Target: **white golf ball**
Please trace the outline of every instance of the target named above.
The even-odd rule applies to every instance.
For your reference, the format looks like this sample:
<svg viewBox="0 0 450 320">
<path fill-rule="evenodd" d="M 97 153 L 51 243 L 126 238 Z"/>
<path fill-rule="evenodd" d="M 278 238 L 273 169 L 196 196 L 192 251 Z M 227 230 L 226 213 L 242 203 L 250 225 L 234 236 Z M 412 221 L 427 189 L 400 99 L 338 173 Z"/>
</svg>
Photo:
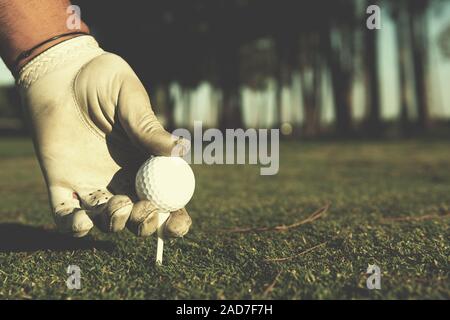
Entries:
<svg viewBox="0 0 450 320">
<path fill-rule="evenodd" d="M 135 183 L 136 193 L 141 200 L 148 200 L 157 206 L 160 210 L 168 212 L 175 211 L 184 207 L 189 202 L 193 195 L 195 187 L 195 178 L 192 170 L 188 163 L 183 159 L 178 157 L 171 157 L 157 156 L 149 159 L 141 166 L 137 173 Z"/>
</svg>

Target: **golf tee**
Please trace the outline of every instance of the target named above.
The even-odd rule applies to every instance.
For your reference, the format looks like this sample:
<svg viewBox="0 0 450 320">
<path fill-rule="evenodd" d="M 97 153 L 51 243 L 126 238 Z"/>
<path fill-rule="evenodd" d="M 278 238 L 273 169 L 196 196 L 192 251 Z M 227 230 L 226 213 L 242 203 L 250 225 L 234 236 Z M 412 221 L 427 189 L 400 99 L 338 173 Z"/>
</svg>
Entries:
<svg viewBox="0 0 450 320">
<path fill-rule="evenodd" d="M 164 224 L 168 218 L 170 214 L 169 212 L 159 212 L 158 215 L 158 220 L 157 237 L 158 235 L 157 245 L 156 264 L 158 265 L 162 265 L 163 252 L 164 242 L 163 234 L 164 228 Z"/>
</svg>

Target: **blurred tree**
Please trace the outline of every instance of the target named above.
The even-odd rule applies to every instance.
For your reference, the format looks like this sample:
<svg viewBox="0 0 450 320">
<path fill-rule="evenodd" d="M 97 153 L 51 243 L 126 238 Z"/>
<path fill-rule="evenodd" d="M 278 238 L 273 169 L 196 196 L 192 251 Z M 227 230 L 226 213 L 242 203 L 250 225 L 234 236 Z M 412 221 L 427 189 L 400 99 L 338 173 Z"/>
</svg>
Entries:
<svg viewBox="0 0 450 320">
<path fill-rule="evenodd" d="M 282 93 L 284 88 L 290 88 L 292 84 L 292 80 L 293 72 L 298 68 L 299 44 L 299 40 L 301 29 L 298 22 L 303 20 L 299 18 L 299 10 L 296 9 L 298 5 L 296 1 L 280 1 L 278 10 L 272 12 L 273 19 L 268 20 L 272 22 L 270 26 L 272 36 L 274 40 L 277 60 L 277 69 L 275 77 L 277 81 L 276 103 L 277 107 L 277 126 L 281 127 L 283 121 L 282 108 Z M 291 106 L 291 108 L 295 108 L 297 106 Z"/>
<path fill-rule="evenodd" d="M 378 57 L 378 37 L 379 29 L 370 30 L 369 28 L 363 28 L 363 47 L 360 53 L 363 56 L 366 88 L 365 88 L 367 108 L 367 134 L 373 137 L 378 137 L 381 133 L 381 118 L 380 91 L 378 75 L 379 64 Z M 374 4 L 380 6 L 379 1 L 368 0 L 364 2 L 364 7 L 366 8 Z M 368 17 L 369 16 L 363 14 L 361 24 L 364 26 Z"/>
<path fill-rule="evenodd" d="M 428 129 L 430 125 L 429 115 L 428 92 L 427 85 L 428 81 L 428 52 L 429 42 L 428 44 L 427 10 L 431 0 L 409 0 L 407 3 L 406 9 L 409 16 L 409 28 L 411 43 L 415 81 L 414 80 L 418 115 L 418 129 L 424 131 Z"/>
<path fill-rule="evenodd" d="M 381 1 L 357 0 L 317 0 L 305 2 L 296 0 L 154 0 L 150 2 L 136 1 L 124 8 L 124 2 L 76 0 L 82 9 L 82 16 L 88 23 L 104 48 L 117 53 L 124 57 L 134 68 L 153 98 L 159 99 L 154 106 L 157 112 L 163 113 L 169 130 L 175 127 L 174 106 L 169 88 L 175 82 L 180 85 L 182 94 L 188 100 L 191 91 L 196 89 L 203 80 L 220 89 L 222 99 L 219 114 L 219 125 L 222 129 L 242 127 L 241 86 L 258 83 L 258 87 L 270 78 L 276 79 L 276 126 L 282 125 L 282 88 L 292 88 L 294 74 L 300 75 L 304 121 L 302 130 L 305 135 L 316 136 L 322 131 L 320 121 L 323 111 L 323 91 L 325 79 L 329 74 L 333 98 L 335 129 L 340 136 L 348 136 L 353 133 L 352 104 L 352 93 L 357 72 L 356 65 L 361 66 L 367 95 L 366 128 L 373 136 L 381 132 L 380 91 L 378 80 L 377 32 L 365 28 L 365 10 L 369 4 L 375 4 Z M 429 126 L 426 80 L 428 72 L 427 53 L 426 11 L 430 3 L 441 0 L 383 0 L 382 9 L 391 8 L 397 28 L 399 53 L 398 61 L 400 76 L 402 123 L 407 127 L 417 113 L 418 127 L 425 129 Z M 185 124 L 192 123 L 196 106 L 186 103 L 183 110 Z M 270 48 L 262 49 L 257 46 L 267 40 Z M 300 105 L 291 105 L 290 108 L 300 108 Z"/>
<path fill-rule="evenodd" d="M 440 49 L 443 55 L 449 58 L 450 58 L 450 25 L 449 25 L 444 29 L 443 29 L 439 36 L 439 38 L 438 40 Z"/>
<path fill-rule="evenodd" d="M 330 12 L 324 13 L 323 8 L 329 5 L 328 1 L 319 0 L 311 4 L 306 10 L 302 10 L 302 14 L 301 21 L 297 27 L 300 28 L 300 38 L 298 63 L 302 88 L 301 89 L 303 100 L 303 113 L 304 117 L 303 130 L 303 134 L 308 137 L 319 136 L 321 129 L 322 95 L 322 85 L 324 70 L 326 66 L 327 56 L 326 51 L 328 47 L 328 34 L 330 30 L 330 24 L 327 22 L 330 17 Z M 316 18 L 321 16 L 321 20 Z"/>
<path fill-rule="evenodd" d="M 428 67 L 428 46 L 427 9 L 434 2 L 431 0 L 398 0 L 389 2 L 393 17 L 396 22 L 396 27 L 399 53 L 398 54 L 399 62 L 401 109 L 401 122 L 404 133 L 408 135 L 412 133 L 412 123 L 416 123 L 415 129 L 422 133 L 427 130 L 430 126 L 428 97 L 427 93 Z M 412 121 L 412 117 L 417 114 L 417 121 Z M 416 111 L 413 115 L 414 105 L 416 106 Z M 410 82 L 415 86 L 411 89 Z M 413 76 L 412 80 L 409 75 Z"/>
<path fill-rule="evenodd" d="M 360 28 L 359 22 L 357 18 L 354 1 L 342 0 L 327 2 L 328 11 L 328 15 L 322 18 L 324 23 L 329 24 L 328 39 L 326 49 L 327 64 L 330 71 L 333 90 L 335 114 L 336 131 L 339 136 L 349 136 L 353 133 L 352 122 L 352 95 L 354 68 L 355 48 L 355 29 Z"/>
<path fill-rule="evenodd" d="M 28 131 L 28 127 L 26 124 L 27 119 L 25 118 L 25 114 L 23 109 L 20 105 L 20 96 L 18 91 L 15 86 L 0 86 L 0 135 L 7 135 L 11 134 L 13 135 L 27 133 Z"/>
<path fill-rule="evenodd" d="M 409 22 L 409 16 L 406 9 L 406 0 L 399 0 L 395 2 L 386 2 L 391 10 L 392 17 L 395 22 L 397 41 L 398 54 L 397 55 L 398 61 L 400 97 L 400 124 L 403 135 L 408 136 L 411 134 L 412 127 L 411 126 L 412 119 L 413 102 L 410 97 L 409 93 L 411 92 L 409 84 L 410 79 L 409 72 L 411 70 L 410 61 L 411 60 L 410 53 L 411 42 L 410 37 L 410 33 L 408 32 Z"/>
<path fill-rule="evenodd" d="M 321 91 L 323 68 L 323 63 L 321 45 L 322 38 L 320 36 L 318 30 L 306 33 L 301 36 L 299 69 L 300 73 L 302 88 L 304 116 L 303 133 L 306 137 L 313 137 L 319 135 L 320 131 L 320 116 L 322 104 L 322 91 Z"/>
<path fill-rule="evenodd" d="M 238 128 L 243 126 L 242 117 L 242 110 L 240 92 L 240 76 L 239 78 L 240 62 L 239 49 L 245 38 L 248 31 L 246 27 L 247 22 L 245 18 L 248 14 L 248 3 L 244 2 L 240 4 L 237 0 L 215 0 L 211 5 L 211 16 L 213 24 L 213 30 L 214 37 L 213 41 L 214 51 L 218 68 L 218 76 L 219 86 L 222 91 L 222 103 L 219 121 L 219 125 L 221 129 L 232 128 Z"/>
</svg>

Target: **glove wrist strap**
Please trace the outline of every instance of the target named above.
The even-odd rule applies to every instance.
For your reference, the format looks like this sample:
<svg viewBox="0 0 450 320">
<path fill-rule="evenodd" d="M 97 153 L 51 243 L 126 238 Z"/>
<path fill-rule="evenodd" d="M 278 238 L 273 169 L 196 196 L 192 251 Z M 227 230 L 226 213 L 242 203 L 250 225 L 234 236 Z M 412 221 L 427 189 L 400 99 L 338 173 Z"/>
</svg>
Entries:
<svg viewBox="0 0 450 320">
<path fill-rule="evenodd" d="M 14 70 L 17 70 L 18 68 L 19 63 L 24 59 L 28 58 L 34 51 L 40 47 L 41 47 L 48 43 L 52 42 L 61 38 L 73 35 L 89 35 L 89 33 L 85 32 L 78 31 L 76 32 L 71 32 L 57 35 L 46 40 L 34 46 L 30 49 L 23 52 L 19 54 L 15 61 L 13 65 Z"/>
<path fill-rule="evenodd" d="M 104 52 L 92 36 L 88 35 L 81 35 L 83 36 L 73 37 L 65 41 L 56 44 L 38 55 L 25 64 L 21 69 L 16 77 L 16 82 L 19 87 L 27 88 L 42 77 L 57 70 L 61 70 L 62 67 L 73 66 L 78 62 L 79 64 L 83 64 Z"/>
</svg>

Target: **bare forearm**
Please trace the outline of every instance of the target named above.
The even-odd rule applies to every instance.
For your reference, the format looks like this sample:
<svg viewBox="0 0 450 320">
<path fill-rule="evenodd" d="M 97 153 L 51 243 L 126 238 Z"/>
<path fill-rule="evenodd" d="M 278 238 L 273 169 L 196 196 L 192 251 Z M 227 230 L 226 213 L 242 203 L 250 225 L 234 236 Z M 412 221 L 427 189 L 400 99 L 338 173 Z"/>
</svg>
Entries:
<svg viewBox="0 0 450 320">
<path fill-rule="evenodd" d="M 54 36 L 76 30 L 69 30 L 66 23 L 68 18 L 67 9 L 70 4 L 70 0 L 18 0 L 14 1 L 8 0 L 0 0 L 0 55 L 6 63 L 11 69 L 15 60 L 21 52 L 25 51 L 42 42 Z M 28 58 L 21 61 L 19 67 L 47 48 L 65 39 L 60 39 L 39 48 Z M 79 31 L 88 31 L 88 28 L 83 22 Z"/>
</svg>

